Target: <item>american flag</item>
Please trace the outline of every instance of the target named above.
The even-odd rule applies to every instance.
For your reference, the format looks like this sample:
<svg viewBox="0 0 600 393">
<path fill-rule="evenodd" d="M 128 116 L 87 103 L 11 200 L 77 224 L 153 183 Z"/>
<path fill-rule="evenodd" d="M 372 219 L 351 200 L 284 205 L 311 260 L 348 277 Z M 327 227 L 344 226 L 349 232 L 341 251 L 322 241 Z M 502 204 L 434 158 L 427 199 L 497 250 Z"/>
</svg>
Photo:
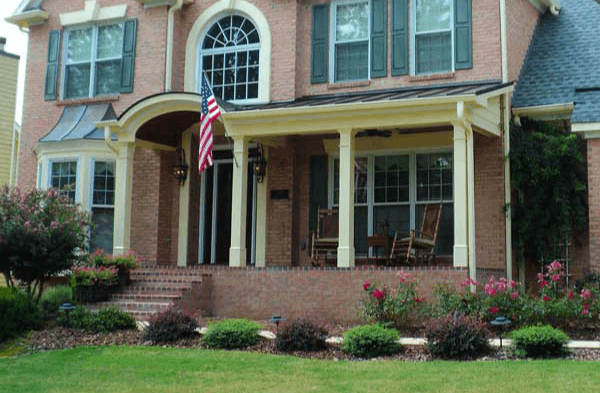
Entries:
<svg viewBox="0 0 600 393">
<path fill-rule="evenodd" d="M 216 100 L 206 79 L 206 75 L 202 75 L 202 81 L 201 94 L 202 98 L 201 117 L 199 135 L 199 153 L 198 157 L 199 173 L 213 164 L 212 156 L 213 142 L 212 122 L 220 116 L 220 112 Z"/>
</svg>

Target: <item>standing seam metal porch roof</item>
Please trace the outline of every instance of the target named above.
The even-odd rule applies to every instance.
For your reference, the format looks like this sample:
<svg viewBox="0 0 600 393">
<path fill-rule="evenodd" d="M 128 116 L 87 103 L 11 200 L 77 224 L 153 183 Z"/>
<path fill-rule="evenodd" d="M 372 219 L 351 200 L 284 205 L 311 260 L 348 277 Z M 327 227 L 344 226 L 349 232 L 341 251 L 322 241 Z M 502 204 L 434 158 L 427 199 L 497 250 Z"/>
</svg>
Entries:
<svg viewBox="0 0 600 393">
<path fill-rule="evenodd" d="M 96 123 L 100 121 L 116 119 L 116 114 L 111 104 L 103 103 L 99 104 L 71 106 L 65 107 L 61 116 L 57 123 L 49 133 L 40 139 L 40 142 L 53 142 L 67 140 L 96 139 L 104 139 L 104 131 L 96 128 Z"/>
<path fill-rule="evenodd" d="M 217 100 L 219 105 L 227 111 L 234 112 L 245 111 L 279 109 L 353 103 L 364 103 L 403 100 L 409 100 L 431 98 L 436 98 L 469 95 L 475 96 L 495 91 L 512 85 L 512 82 L 506 83 L 496 80 L 490 81 L 470 82 L 436 85 L 403 87 L 391 89 L 344 93 L 311 96 L 307 96 L 287 101 L 276 101 L 265 104 L 251 105 L 238 105 Z"/>
</svg>

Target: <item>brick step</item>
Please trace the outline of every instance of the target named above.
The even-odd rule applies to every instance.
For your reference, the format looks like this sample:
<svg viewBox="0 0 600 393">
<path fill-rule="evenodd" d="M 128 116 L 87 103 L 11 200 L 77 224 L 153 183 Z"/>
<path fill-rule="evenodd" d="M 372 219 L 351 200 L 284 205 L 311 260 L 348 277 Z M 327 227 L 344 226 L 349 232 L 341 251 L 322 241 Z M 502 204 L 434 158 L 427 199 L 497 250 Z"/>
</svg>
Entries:
<svg viewBox="0 0 600 393">
<path fill-rule="evenodd" d="M 183 269 L 135 269 L 130 272 L 131 276 L 142 277 L 157 277 L 166 276 L 189 277 L 195 277 L 201 280 L 202 272 L 198 270 L 188 270 L 181 268 Z"/>
<path fill-rule="evenodd" d="M 90 309 L 95 309 L 109 307 L 113 306 L 128 312 L 133 311 L 146 311 L 153 312 L 162 311 L 166 309 L 171 305 L 171 301 L 140 301 L 121 299 L 117 299 L 108 301 L 95 303 L 95 304 L 90 306 Z"/>
<path fill-rule="evenodd" d="M 177 275 L 158 275 L 154 276 L 150 275 L 135 275 L 131 274 L 130 277 L 130 281 L 136 281 L 159 282 L 176 282 L 193 283 L 197 282 L 198 283 L 202 281 L 200 277 Z"/>
<path fill-rule="evenodd" d="M 135 281 L 136 282 L 131 282 L 126 291 L 141 291 L 148 292 L 146 291 L 154 292 L 152 291 L 169 292 L 181 292 L 186 291 L 191 289 L 191 283 L 171 283 L 157 282 Z"/>
<path fill-rule="evenodd" d="M 169 302 L 180 299 L 182 295 L 180 292 L 166 293 L 168 292 L 157 292 L 159 293 L 144 291 L 137 292 L 130 291 L 122 293 L 114 294 L 111 296 L 111 300 L 124 301 L 128 300 L 132 300 L 140 302 Z"/>
</svg>

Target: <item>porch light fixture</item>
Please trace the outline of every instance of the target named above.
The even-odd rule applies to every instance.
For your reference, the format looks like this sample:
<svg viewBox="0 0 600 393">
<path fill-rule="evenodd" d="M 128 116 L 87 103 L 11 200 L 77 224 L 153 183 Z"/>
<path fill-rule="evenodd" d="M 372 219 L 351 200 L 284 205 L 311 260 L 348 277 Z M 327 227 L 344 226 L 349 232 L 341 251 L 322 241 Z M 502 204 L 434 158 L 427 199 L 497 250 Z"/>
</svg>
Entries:
<svg viewBox="0 0 600 393">
<path fill-rule="evenodd" d="M 257 143 L 257 156 L 254 162 L 254 170 L 258 184 L 263 182 L 266 172 L 266 168 L 267 162 L 264 156 L 263 147 L 261 143 Z"/>
<path fill-rule="evenodd" d="M 181 146 L 181 145 L 178 141 L 178 146 L 176 150 L 177 156 L 177 164 L 173 168 L 173 173 L 178 182 L 180 186 L 183 186 L 187 178 L 187 172 L 189 167 L 186 161 L 185 157 L 185 153 Z"/>
</svg>

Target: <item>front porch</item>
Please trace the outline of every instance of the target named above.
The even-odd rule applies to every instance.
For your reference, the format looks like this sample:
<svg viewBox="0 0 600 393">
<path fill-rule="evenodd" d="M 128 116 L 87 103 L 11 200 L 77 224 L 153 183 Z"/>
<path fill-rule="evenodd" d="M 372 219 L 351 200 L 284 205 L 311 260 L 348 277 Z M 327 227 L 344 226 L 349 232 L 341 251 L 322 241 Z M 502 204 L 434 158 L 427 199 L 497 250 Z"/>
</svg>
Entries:
<svg viewBox="0 0 600 393">
<path fill-rule="evenodd" d="M 152 174 L 144 175 L 134 164 L 139 149 L 159 151 L 166 167 L 175 163 L 177 142 L 181 144 L 191 168 L 187 181 L 180 187 L 164 176 L 172 176 L 167 169 L 156 172 L 159 181 L 174 189 L 157 206 L 160 218 L 156 221 L 157 230 L 170 224 L 170 257 L 180 266 L 226 264 L 232 267 L 306 266 L 310 265 L 310 237 L 315 228 L 315 212 L 318 207 L 335 207 L 340 211 L 336 266 L 342 268 L 359 266 L 375 255 L 365 240 L 376 233 L 379 222 L 386 222 L 389 237 L 397 230 L 417 229 L 425 203 L 440 203 L 444 206 L 437 261 L 458 268 L 468 267 L 473 276 L 476 267 L 505 269 L 503 190 L 503 154 L 501 132 L 500 97 L 513 87 L 496 83 L 472 83 L 300 99 L 292 102 L 242 107 L 223 104 L 222 117 L 215 125 L 217 150 L 223 152 L 223 160 L 210 171 L 196 176 L 197 126 L 174 127 L 171 121 L 165 122 L 162 132 L 157 119 L 198 116 L 199 96 L 187 93 L 171 93 L 150 97 L 135 104 L 117 120 L 99 123 L 117 153 L 114 253 L 127 252 L 136 241 L 131 222 L 140 219 L 132 206 L 133 181 L 152 183 Z M 251 166 L 255 141 L 264 145 L 267 168 L 264 178 L 259 182 Z M 219 190 L 231 196 L 224 200 Z"/>
</svg>

